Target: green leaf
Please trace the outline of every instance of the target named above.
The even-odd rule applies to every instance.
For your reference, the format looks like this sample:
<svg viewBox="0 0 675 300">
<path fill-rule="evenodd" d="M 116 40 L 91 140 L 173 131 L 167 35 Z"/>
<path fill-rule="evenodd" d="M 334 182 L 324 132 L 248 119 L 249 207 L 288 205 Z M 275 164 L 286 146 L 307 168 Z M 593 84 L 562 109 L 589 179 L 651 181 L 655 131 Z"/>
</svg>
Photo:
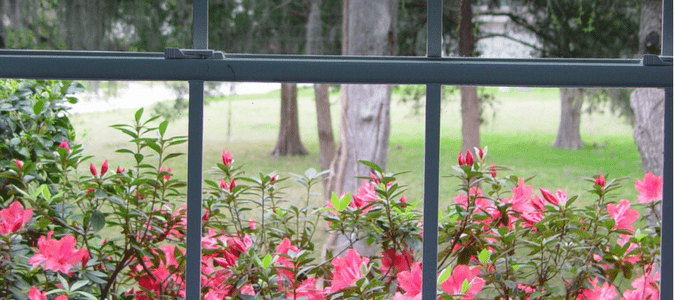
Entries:
<svg viewBox="0 0 675 300">
<path fill-rule="evenodd" d="M 135 120 L 137 124 L 140 123 L 140 120 L 144 110 L 144 108 L 140 108 L 140 109 L 136 111 L 135 116 Z"/>
<path fill-rule="evenodd" d="M 445 282 L 451 275 L 452 271 L 450 268 L 445 268 L 447 269 L 444 269 L 440 276 L 438 278 L 438 282 L 437 284 L 439 285 Z"/>
<path fill-rule="evenodd" d="M 487 249 L 483 249 L 479 254 L 479 258 L 480 262 L 484 265 L 487 265 L 488 260 L 490 256 L 490 254 L 488 250 Z"/>
<path fill-rule="evenodd" d="M 349 205 L 351 201 L 351 197 L 350 193 L 346 193 L 340 200 L 340 210 L 338 211 L 342 211 L 346 209 Z"/>
<path fill-rule="evenodd" d="M 262 263 L 263 270 L 264 268 L 266 271 L 271 264 L 272 262 L 272 256 L 269 254 L 268 254 L 263 258 Z"/>
<path fill-rule="evenodd" d="M 331 196 L 331 204 L 336 211 L 338 212 L 342 211 L 340 209 L 340 200 L 337 195 L 333 192 Z"/>
<path fill-rule="evenodd" d="M 368 161 L 363 160 L 359 160 L 359 162 L 363 164 L 380 173 L 382 173 L 382 171 L 380 167 L 376 164 Z"/>
<path fill-rule="evenodd" d="M 92 224 L 92 229 L 95 233 L 101 230 L 105 225 L 105 217 L 101 211 L 97 210 L 96 210 L 92 212 L 92 214 L 90 220 L 91 226 Z"/>
<path fill-rule="evenodd" d="M 40 114 L 44 109 L 44 100 L 38 100 L 33 107 L 33 111 L 36 116 Z"/>
<path fill-rule="evenodd" d="M 462 284 L 462 294 L 466 294 L 466 293 L 469 289 L 470 287 L 469 282 L 466 278 Z"/>
<path fill-rule="evenodd" d="M 163 137 L 166 131 L 168 124 L 168 120 L 165 120 L 159 124 L 159 130 L 160 136 L 162 136 Z"/>
</svg>

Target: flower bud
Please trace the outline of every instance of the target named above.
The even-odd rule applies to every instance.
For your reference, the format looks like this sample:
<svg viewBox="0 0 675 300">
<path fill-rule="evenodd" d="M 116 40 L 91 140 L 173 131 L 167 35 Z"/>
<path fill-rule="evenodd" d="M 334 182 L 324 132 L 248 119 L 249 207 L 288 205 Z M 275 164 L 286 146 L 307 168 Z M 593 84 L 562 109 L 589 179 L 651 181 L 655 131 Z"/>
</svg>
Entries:
<svg viewBox="0 0 675 300">
<path fill-rule="evenodd" d="M 595 185 L 597 185 L 603 188 L 604 188 L 605 184 L 606 184 L 604 176 L 602 174 L 596 178 L 595 181 Z"/>
<path fill-rule="evenodd" d="M 539 188 L 543 196 L 547 201 L 553 205 L 557 206 L 559 203 L 558 199 L 549 191 L 545 189 L 541 188 Z"/>
<path fill-rule="evenodd" d="M 496 179 L 497 176 L 496 167 L 493 162 L 490 167 L 491 176 Z"/>
<path fill-rule="evenodd" d="M 69 146 L 65 139 L 63 139 L 63 141 L 61 143 L 58 147 L 61 148 L 66 149 L 68 154 L 70 154 L 71 151 Z"/>
<path fill-rule="evenodd" d="M 230 166 L 233 162 L 233 158 L 230 152 L 228 151 L 223 151 L 222 156 L 222 161 L 225 166 Z"/>
<path fill-rule="evenodd" d="M 103 176 L 108 170 L 108 162 L 106 159 L 102 165 L 101 170 L 101 177 L 103 177 Z"/>
<path fill-rule="evenodd" d="M 461 151 L 460 150 L 458 157 L 458 164 L 461 166 L 466 164 L 466 162 L 463 156 Z"/>
<path fill-rule="evenodd" d="M 468 150 L 467 149 L 466 156 L 466 164 L 470 166 L 473 166 L 474 162 L 474 158 L 470 151 Z"/>
<path fill-rule="evenodd" d="M 270 180 L 270 185 L 273 186 L 276 182 L 278 179 L 278 174 L 277 176 L 276 174 L 272 176 Z"/>
<path fill-rule="evenodd" d="M 234 179 L 232 179 L 229 187 L 229 191 L 232 193 L 234 188 L 237 186 Z"/>
<path fill-rule="evenodd" d="M 125 172 L 125 170 L 126 169 L 122 168 L 118 165 L 116 172 L 116 174 L 121 174 Z"/>
<path fill-rule="evenodd" d="M 97 171 L 93 163 L 90 163 L 90 170 L 91 174 L 95 177 L 97 177 Z"/>
<path fill-rule="evenodd" d="M 477 149 L 479 150 L 479 157 L 481 160 L 484 159 L 484 152 L 482 148 Z"/>
<path fill-rule="evenodd" d="M 255 231 L 256 229 L 256 224 L 254 220 L 249 218 L 249 225 L 250 229 Z"/>
<path fill-rule="evenodd" d="M 21 170 L 24 164 L 23 162 L 17 159 L 16 158 L 15 163 L 17 166 L 19 170 Z"/>
<path fill-rule="evenodd" d="M 224 190 L 228 190 L 228 186 L 225 180 L 223 179 L 221 179 L 220 184 L 220 189 Z"/>
</svg>

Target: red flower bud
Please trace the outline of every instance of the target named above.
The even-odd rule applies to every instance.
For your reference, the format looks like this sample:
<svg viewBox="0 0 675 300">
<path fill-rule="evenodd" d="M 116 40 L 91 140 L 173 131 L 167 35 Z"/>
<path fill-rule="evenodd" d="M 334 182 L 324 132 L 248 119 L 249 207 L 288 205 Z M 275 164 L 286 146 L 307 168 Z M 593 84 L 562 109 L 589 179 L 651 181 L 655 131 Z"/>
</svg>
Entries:
<svg viewBox="0 0 675 300">
<path fill-rule="evenodd" d="M 16 158 L 15 163 L 17 166 L 19 170 L 21 170 L 24 164 L 23 162 L 17 159 Z"/>
<path fill-rule="evenodd" d="M 97 171 L 93 163 L 90 163 L 90 170 L 91 174 L 95 177 L 97 177 Z"/>
<path fill-rule="evenodd" d="M 203 217 L 202 215 L 202 220 L 206 222 L 207 221 L 209 220 L 209 211 L 207 210 L 205 210 Z"/>
<path fill-rule="evenodd" d="M 228 190 L 228 186 L 225 180 L 223 179 L 221 179 L 220 185 L 220 189 L 224 190 Z"/>
<path fill-rule="evenodd" d="M 230 166 L 233 162 L 233 158 L 229 151 L 223 151 L 222 156 L 222 160 L 224 165 L 226 166 Z"/>
<path fill-rule="evenodd" d="M 278 177 L 276 174 L 272 176 L 270 180 L 270 185 L 273 186 L 276 182 L 278 178 Z"/>
<path fill-rule="evenodd" d="M 601 175 L 597 177 L 595 181 L 595 185 L 597 185 L 603 188 L 604 188 L 605 184 L 606 184 L 604 176 L 601 173 Z"/>
<path fill-rule="evenodd" d="M 164 181 L 168 181 L 170 179 L 171 175 L 164 175 L 163 178 Z M 162 166 L 159 170 L 159 173 L 165 172 L 164 168 Z M 166 171 L 166 172 L 170 173 L 171 171 L 171 170 L 169 167 Z"/>
<path fill-rule="evenodd" d="M 58 147 L 61 148 L 66 149 L 68 154 L 70 154 L 71 151 L 69 146 L 65 139 L 63 139 L 63 141 L 61 143 Z"/>
<path fill-rule="evenodd" d="M 101 177 L 103 177 L 103 176 L 108 170 L 108 162 L 106 159 L 102 165 L 101 170 Z"/>
<path fill-rule="evenodd" d="M 493 162 L 490 167 L 491 176 L 494 178 L 496 178 L 497 177 L 496 168 Z"/>
<path fill-rule="evenodd" d="M 458 164 L 461 166 L 466 164 L 466 162 L 463 156 L 461 150 L 458 156 Z"/>
<path fill-rule="evenodd" d="M 545 199 L 550 203 L 556 206 L 560 203 L 559 202 L 557 198 L 549 191 L 545 189 L 541 188 L 540 187 L 540 191 Z"/>
<path fill-rule="evenodd" d="M 120 167 L 119 164 L 116 171 L 116 174 L 120 174 L 125 172 L 125 169 Z"/>
<path fill-rule="evenodd" d="M 234 179 L 232 179 L 229 187 L 229 190 L 232 194 L 233 189 L 236 187 L 236 183 L 235 183 Z"/>
<path fill-rule="evenodd" d="M 483 149 L 479 148 L 479 158 L 482 160 L 484 158 L 484 154 Z"/>
<path fill-rule="evenodd" d="M 470 151 L 468 150 L 467 149 L 466 160 L 466 164 L 470 166 L 473 166 L 474 162 L 474 158 Z"/>
</svg>

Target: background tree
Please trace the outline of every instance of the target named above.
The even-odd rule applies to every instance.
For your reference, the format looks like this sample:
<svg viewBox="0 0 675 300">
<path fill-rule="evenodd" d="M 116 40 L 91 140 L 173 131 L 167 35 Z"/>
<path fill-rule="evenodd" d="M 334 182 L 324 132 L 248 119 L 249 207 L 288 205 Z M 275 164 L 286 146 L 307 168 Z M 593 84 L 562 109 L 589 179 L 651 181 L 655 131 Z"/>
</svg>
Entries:
<svg viewBox="0 0 675 300">
<path fill-rule="evenodd" d="M 638 4 L 636 0 L 613 0 L 603 1 L 585 0 L 575 1 L 553 0 L 536 0 L 528 1 L 520 0 L 515 8 L 510 12 L 496 12 L 490 14 L 508 16 L 519 28 L 536 36 L 540 45 L 532 44 L 506 34 L 498 35 L 516 41 L 533 48 L 539 57 L 569 58 L 611 58 L 632 56 L 638 49 Z M 565 149 L 579 149 L 583 147 L 580 135 L 580 118 L 585 94 L 583 89 L 575 88 L 560 88 L 561 106 L 561 119 L 556 139 L 552 146 Z"/>
<path fill-rule="evenodd" d="M 475 147 L 480 148 L 480 136 L 481 106 L 477 92 L 477 86 L 460 86 L 461 98 L 462 130 L 462 151 L 471 150 Z M 459 54 L 463 57 L 471 57 L 475 55 L 475 46 L 476 40 L 474 36 L 473 9 L 472 10 L 471 0 L 459 0 L 460 13 L 459 16 Z"/>
<path fill-rule="evenodd" d="M 648 89 L 644 88 L 635 90 L 630 97 L 630 104 L 635 114 L 634 139 L 640 153 L 644 172 L 651 172 L 657 176 L 662 176 L 663 172 L 664 130 L 665 93 L 663 89 Z M 662 27 L 662 0 L 642 0 L 639 34 L 640 42 L 638 56 L 640 57 L 645 54 L 661 55 L 661 47 L 660 43 Z"/>
</svg>

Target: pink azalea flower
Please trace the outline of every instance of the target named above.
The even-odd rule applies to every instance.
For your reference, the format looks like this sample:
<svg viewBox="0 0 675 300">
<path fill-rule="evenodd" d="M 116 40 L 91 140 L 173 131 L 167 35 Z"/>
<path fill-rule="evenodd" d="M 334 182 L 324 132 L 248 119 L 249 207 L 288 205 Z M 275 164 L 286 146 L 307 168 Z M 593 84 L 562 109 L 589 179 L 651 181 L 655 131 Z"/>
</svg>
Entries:
<svg viewBox="0 0 675 300">
<path fill-rule="evenodd" d="M 403 254 L 396 253 L 396 250 L 390 249 L 379 255 L 382 257 L 380 270 L 383 275 L 391 275 L 399 273 L 403 271 L 409 271 L 413 263 L 413 260 L 411 254 L 407 249 L 403 250 Z M 389 271 L 393 270 L 393 272 Z"/>
<path fill-rule="evenodd" d="M 257 227 L 256 228 L 256 224 L 254 220 L 253 219 L 249 219 L 249 225 L 250 229 L 255 231 Z"/>
<path fill-rule="evenodd" d="M 22 205 L 17 201 L 15 201 L 7 208 L 0 210 L 0 235 L 7 235 L 18 231 L 24 227 L 30 220 L 33 213 L 32 209 L 28 209 L 24 210 Z"/>
<path fill-rule="evenodd" d="M 403 271 L 397 274 L 397 280 L 401 289 L 406 292 L 404 294 L 397 292 L 392 300 L 422 300 L 422 294 L 421 292 L 422 288 L 422 263 L 417 262 L 412 265 L 412 270 L 408 271 Z"/>
<path fill-rule="evenodd" d="M 601 176 L 596 177 L 594 184 L 599 186 L 603 188 L 605 188 L 604 187 L 606 183 L 605 179 L 603 174 L 599 175 Z"/>
<path fill-rule="evenodd" d="M 375 185 L 369 183 L 364 179 L 361 186 L 358 191 L 357 195 L 353 196 L 352 203 L 351 201 L 350 206 L 356 209 L 362 209 L 364 213 L 368 212 L 370 209 L 370 207 L 366 208 L 364 207 L 372 202 L 377 200 L 377 195 L 375 191 Z"/>
<path fill-rule="evenodd" d="M 626 300 L 659 300 L 659 282 L 660 276 L 657 271 L 652 278 L 652 266 L 646 266 L 644 275 L 640 277 L 633 281 L 631 285 L 636 290 L 631 290 L 627 291 L 623 294 Z"/>
<path fill-rule="evenodd" d="M 638 203 L 650 203 L 662 199 L 663 182 L 663 178 L 655 176 L 651 172 L 644 175 L 643 181 L 635 180 L 634 185 L 639 194 L 638 199 Z"/>
<path fill-rule="evenodd" d="M 598 278 L 594 278 L 591 282 L 593 286 L 593 290 L 587 290 L 583 291 L 581 295 L 580 295 L 575 299 L 580 300 L 614 300 L 618 295 L 614 286 L 609 284 L 609 282 L 604 282 L 604 284 L 600 287 L 597 286 L 598 282 Z"/>
<path fill-rule="evenodd" d="M 17 166 L 19 170 L 21 170 L 24 164 L 23 162 L 17 159 L 16 158 L 15 163 Z"/>
<path fill-rule="evenodd" d="M 280 267 L 292 269 L 295 267 L 293 263 L 288 258 L 280 255 L 289 255 L 289 250 L 297 254 L 299 250 L 296 246 L 292 245 L 288 238 L 284 238 L 284 239 L 278 247 L 275 254 L 279 255 L 277 259 L 275 264 Z M 295 282 L 295 276 L 291 270 L 283 269 L 279 269 L 277 272 L 279 279 L 279 285 L 282 286 L 282 281 L 284 278 L 291 282 Z"/>
<path fill-rule="evenodd" d="M 467 265 L 457 265 L 454 269 L 451 276 L 444 282 L 441 285 L 442 290 L 446 293 L 452 295 L 464 295 L 463 300 L 473 299 L 482 289 L 486 281 L 476 275 L 480 274 L 480 268 L 469 269 Z M 462 286 L 466 280 L 469 284 L 469 288 L 464 294 L 462 291 Z"/>
<path fill-rule="evenodd" d="M 361 273 L 361 264 L 368 264 L 369 260 L 368 258 L 361 258 L 360 254 L 354 249 L 349 249 L 346 253 L 345 258 L 337 257 L 332 261 L 334 268 L 334 277 L 331 286 L 328 291 L 329 294 L 337 292 L 347 287 L 353 286 L 358 279 L 363 278 L 364 274 Z"/>
<path fill-rule="evenodd" d="M 618 205 L 610 204 L 607 205 L 607 209 L 610 216 L 614 219 L 616 223 L 614 228 L 619 229 L 626 229 L 632 233 L 636 232 L 632 224 L 639 218 L 639 212 L 636 210 L 631 210 L 629 201 L 624 199 L 620 201 Z"/>
<path fill-rule="evenodd" d="M 47 239 L 43 236 L 40 237 L 38 241 L 38 253 L 31 257 L 28 262 L 33 265 L 33 269 L 44 263 L 44 268 L 56 272 L 68 273 L 78 262 L 85 266 L 89 258 L 88 252 L 84 249 L 75 249 L 76 239 L 71 235 L 64 236 L 61 240 L 52 239 L 53 230 L 48 233 Z"/>
<path fill-rule="evenodd" d="M 324 299 L 324 294 L 322 290 L 317 288 L 316 285 L 317 281 L 316 278 L 311 277 L 302 281 L 302 284 L 298 286 L 295 290 L 295 295 L 292 291 L 288 291 L 286 297 L 290 299 L 299 300 L 299 299 L 312 300 L 320 300 Z"/>
<path fill-rule="evenodd" d="M 233 158 L 229 151 L 223 151 L 222 156 L 222 161 L 225 166 L 230 166 L 233 162 Z"/>
<path fill-rule="evenodd" d="M 28 293 L 29 300 L 48 300 L 47 295 L 46 297 L 46 292 L 41 292 L 34 286 Z"/>
<path fill-rule="evenodd" d="M 156 293 L 160 293 L 160 289 L 165 291 L 175 287 L 181 287 L 178 291 L 178 296 L 185 297 L 185 283 L 179 274 L 173 273 L 168 270 L 171 268 L 177 268 L 178 264 L 174 256 L 175 246 L 168 245 L 160 247 L 163 253 L 165 258 L 163 261 L 161 258 L 156 266 L 150 258 L 146 257 L 131 269 L 137 273 L 136 276 L 139 286 L 148 291 Z M 136 293 L 136 299 L 153 299 L 144 291 L 140 291 Z M 153 277 L 143 271 L 147 269 L 151 270 Z M 140 264 L 146 265 L 144 269 Z M 184 254 L 184 250 L 179 250 Z"/>
<path fill-rule="evenodd" d="M 57 297 L 56 296 L 55 300 L 68 300 L 68 297 L 65 295 L 61 295 Z"/>
</svg>

